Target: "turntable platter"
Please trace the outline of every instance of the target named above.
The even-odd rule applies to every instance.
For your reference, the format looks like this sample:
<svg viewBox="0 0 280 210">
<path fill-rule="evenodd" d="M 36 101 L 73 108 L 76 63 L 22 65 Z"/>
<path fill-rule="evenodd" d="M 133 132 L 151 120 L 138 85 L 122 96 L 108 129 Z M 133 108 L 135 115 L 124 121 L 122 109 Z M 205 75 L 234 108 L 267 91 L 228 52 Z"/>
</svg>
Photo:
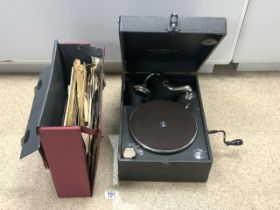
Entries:
<svg viewBox="0 0 280 210">
<path fill-rule="evenodd" d="M 177 103 L 169 101 L 161 100 L 157 100 L 149 102 L 140 105 L 131 115 L 129 121 L 129 128 L 134 140 L 148 150 L 159 153 L 174 153 L 182 150 L 188 147 L 193 142 L 197 132 L 197 125 L 196 121 L 190 111 L 185 109 L 184 105 Z"/>
</svg>

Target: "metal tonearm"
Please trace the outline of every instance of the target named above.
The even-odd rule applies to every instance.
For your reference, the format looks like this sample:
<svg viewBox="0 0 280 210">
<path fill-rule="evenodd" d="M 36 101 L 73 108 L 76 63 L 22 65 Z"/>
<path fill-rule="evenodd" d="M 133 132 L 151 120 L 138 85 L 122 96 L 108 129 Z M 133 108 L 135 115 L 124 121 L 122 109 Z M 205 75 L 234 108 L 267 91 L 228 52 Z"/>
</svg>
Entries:
<svg viewBox="0 0 280 210">
<path fill-rule="evenodd" d="M 192 88 L 188 85 L 181 86 L 175 87 L 171 85 L 170 85 L 168 80 L 163 80 L 162 78 L 162 74 L 158 73 L 150 73 L 145 79 L 143 83 L 138 85 L 134 85 L 133 88 L 136 94 L 143 96 L 148 96 L 151 94 L 151 90 L 147 87 L 147 84 L 150 78 L 157 76 L 161 77 L 161 81 L 162 85 L 170 91 L 175 92 L 180 92 L 184 93 L 184 99 L 188 101 L 190 101 L 191 100 L 193 96 L 192 92 Z"/>
</svg>

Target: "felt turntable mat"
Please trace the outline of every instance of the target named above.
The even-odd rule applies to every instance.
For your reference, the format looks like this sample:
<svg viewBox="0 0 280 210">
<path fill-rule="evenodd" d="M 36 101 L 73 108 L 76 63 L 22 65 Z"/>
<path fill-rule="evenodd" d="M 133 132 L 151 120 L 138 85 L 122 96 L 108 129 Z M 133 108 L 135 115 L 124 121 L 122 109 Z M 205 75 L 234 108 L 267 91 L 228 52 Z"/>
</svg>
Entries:
<svg viewBox="0 0 280 210">
<path fill-rule="evenodd" d="M 157 100 L 145 103 L 136 108 L 130 117 L 129 122 L 129 128 L 132 135 L 135 140 L 141 145 L 145 148 L 152 151 L 160 153 L 169 153 L 181 151 L 183 149 L 188 147 L 193 141 L 197 132 L 197 125 L 195 120 L 192 115 L 189 111 L 185 109 L 184 105 L 174 102 L 163 100 Z"/>
<path fill-rule="evenodd" d="M 103 129 L 103 138 L 101 142 L 100 155 L 97 171 L 93 197 L 89 198 L 62 199 L 58 198 L 51 178 L 50 171 L 45 169 L 39 154 L 35 153 L 19 161 L 21 147 L 20 140 L 25 130 L 34 94 L 34 88 L 38 80 L 38 74 L 0 74 L 0 149 L 0 210 L 34 209 L 47 210 L 76 209 L 91 210 L 95 209 L 120 210 L 160 209 L 223 210 L 249 210 L 280 209 L 280 155 L 279 151 L 280 145 L 279 139 L 280 135 L 280 72 L 253 72 L 247 73 L 227 71 L 223 73 L 205 74 L 198 74 L 208 129 L 225 129 L 229 140 L 236 138 L 244 138 L 244 145 L 240 147 L 230 147 L 224 146 L 220 134 L 209 136 L 214 160 L 207 183 L 173 182 L 120 182 L 119 186 L 112 186 L 113 168 L 113 150 L 108 138 L 109 134 L 118 134 L 119 128 L 121 81 L 121 75 L 106 75 L 106 86 L 104 90 Z M 107 199 L 104 195 L 109 189 L 119 193 L 115 199 Z"/>
</svg>

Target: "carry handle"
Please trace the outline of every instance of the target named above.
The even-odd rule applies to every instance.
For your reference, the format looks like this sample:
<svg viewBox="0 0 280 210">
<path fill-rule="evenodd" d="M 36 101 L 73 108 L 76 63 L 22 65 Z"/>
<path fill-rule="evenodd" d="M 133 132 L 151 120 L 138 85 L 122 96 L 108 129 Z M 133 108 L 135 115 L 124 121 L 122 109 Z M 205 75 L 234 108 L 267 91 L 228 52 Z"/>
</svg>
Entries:
<svg viewBox="0 0 280 210">
<path fill-rule="evenodd" d="M 180 30 L 180 28 L 178 28 L 179 17 L 178 14 L 177 14 L 174 12 L 170 15 L 169 20 L 169 26 L 167 27 L 167 31 L 169 32 L 176 33 L 174 32 L 179 32 Z"/>
</svg>

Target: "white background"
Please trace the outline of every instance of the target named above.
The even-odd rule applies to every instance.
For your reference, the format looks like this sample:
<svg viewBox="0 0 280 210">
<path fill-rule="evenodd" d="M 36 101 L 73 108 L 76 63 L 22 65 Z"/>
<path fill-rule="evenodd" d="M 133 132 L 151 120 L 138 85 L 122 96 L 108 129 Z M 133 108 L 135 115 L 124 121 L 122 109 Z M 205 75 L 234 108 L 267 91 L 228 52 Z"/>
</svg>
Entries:
<svg viewBox="0 0 280 210">
<path fill-rule="evenodd" d="M 280 62 L 280 0 L 250 0 L 250 2 L 243 25 L 242 29 L 234 57 L 234 61 L 238 63 L 240 62 L 244 63 L 253 62 Z"/>
<path fill-rule="evenodd" d="M 120 57 L 117 20 L 119 15 L 156 15 L 168 17 L 173 11 L 179 14 L 179 16 L 209 16 L 226 17 L 228 21 L 228 34 L 221 44 L 210 58 L 208 63 L 224 64 L 229 63 L 232 59 L 242 21 L 242 17 L 246 8 L 247 1 L 243 0 L 152 0 L 143 0 L 139 1 L 131 0 L 83 0 L 79 1 L 69 0 L 2 0 L 0 3 L 0 24 L 1 28 L 0 37 L 0 61 L 11 60 L 15 62 L 50 62 L 54 38 L 62 41 L 89 41 L 94 45 L 100 47 L 106 46 L 106 62 L 120 62 Z"/>
</svg>

